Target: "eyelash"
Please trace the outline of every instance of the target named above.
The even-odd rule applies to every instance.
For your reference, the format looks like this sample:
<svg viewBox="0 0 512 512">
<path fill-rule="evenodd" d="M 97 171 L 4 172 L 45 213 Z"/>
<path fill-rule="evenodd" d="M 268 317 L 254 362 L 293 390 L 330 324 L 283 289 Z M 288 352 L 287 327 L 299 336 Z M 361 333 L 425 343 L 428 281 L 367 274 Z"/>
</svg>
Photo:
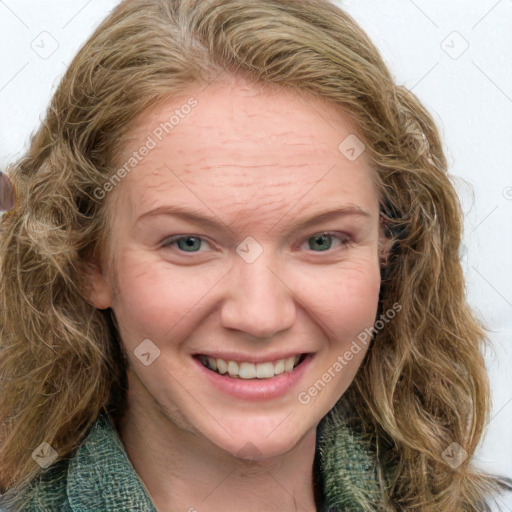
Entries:
<svg viewBox="0 0 512 512">
<path fill-rule="evenodd" d="M 348 235 L 335 232 L 324 231 L 322 232 L 315 233 L 305 238 L 300 245 L 306 242 L 311 238 L 323 236 L 327 235 L 336 238 L 341 242 L 340 244 L 342 249 L 346 249 L 352 246 L 354 242 Z M 206 242 L 204 238 L 197 235 L 191 234 L 185 234 L 183 235 L 176 235 L 169 237 L 165 238 L 161 243 L 161 248 L 170 248 L 175 243 L 180 240 L 190 238 L 196 238 Z M 330 248 L 324 251 L 314 251 L 310 250 L 309 252 L 325 253 L 334 252 Z M 198 254 L 198 252 L 192 251 L 188 254 Z M 187 253 L 187 251 L 179 251 L 182 253 Z"/>
</svg>

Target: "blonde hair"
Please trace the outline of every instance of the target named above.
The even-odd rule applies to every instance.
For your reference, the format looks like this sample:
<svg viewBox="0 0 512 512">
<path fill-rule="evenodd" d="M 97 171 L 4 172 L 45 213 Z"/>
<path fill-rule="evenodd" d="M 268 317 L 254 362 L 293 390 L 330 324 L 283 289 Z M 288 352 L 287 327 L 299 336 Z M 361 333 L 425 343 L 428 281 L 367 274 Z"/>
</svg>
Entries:
<svg viewBox="0 0 512 512">
<path fill-rule="evenodd" d="M 432 118 L 413 93 L 395 83 L 375 46 L 351 17 L 336 6 L 321 0 L 125 0 L 104 20 L 71 63 L 51 101 L 44 123 L 33 137 L 27 154 L 8 169 L 18 195 L 15 209 L 5 214 L 0 227 L 0 371 L 2 387 L 0 398 L 0 476 L 3 488 L 20 487 L 40 471 L 30 454 L 44 440 L 64 458 L 76 448 L 103 408 L 120 412 L 124 395 L 125 361 L 111 310 L 99 311 L 86 301 L 88 262 L 94 255 L 104 259 L 111 229 L 106 200 L 99 199 L 93 192 L 114 174 L 117 156 L 136 116 L 162 100 L 183 94 L 194 84 L 205 84 L 221 73 L 240 74 L 255 82 L 282 86 L 335 103 L 353 116 L 364 138 L 367 154 L 377 172 L 381 215 L 393 248 L 383 269 L 379 314 L 399 303 L 404 309 L 375 335 L 368 354 L 343 400 L 352 405 L 353 421 L 373 439 L 378 450 L 383 497 L 379 510 L 440 511 L 480 511 L 485 497 L 497 490 L 494 478 L 476 471 L 469 462 L 488 422 L 490 390 L 481 349 L 486 336 L 466 304 L 463 274 L 458 256 L 463 221 L 458 199 L 451 183 L 439 133 Z M 441 458 L 444 450 L 455 441 L 470 455 L 455 471 Z"/>
</svg>

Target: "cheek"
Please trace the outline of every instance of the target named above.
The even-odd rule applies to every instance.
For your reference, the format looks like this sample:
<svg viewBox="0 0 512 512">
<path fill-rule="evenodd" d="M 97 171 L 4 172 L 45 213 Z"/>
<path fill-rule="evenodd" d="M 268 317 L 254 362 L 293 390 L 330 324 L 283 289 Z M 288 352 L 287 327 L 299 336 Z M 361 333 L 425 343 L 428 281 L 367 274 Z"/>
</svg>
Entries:
<svg viewBox="0 0 512 512">
<path fill-rule="evenodd" d="M 223 273 L 206 269 L 202 272 L 195 266 L 177 268 L 164 261 L 145 260 L 139 254 L 127 252 L 117 262 L 119 295 L 113 307 L 120 326 L 124 326 L 125 334 L 136 343 L 145 338 L 153 336 L 155 340 L 162 340 L 172 329 L 175 336 L 181 326 L 188 322 L 181 322 L 196 308 L 200 308 L 203 299 L 219 280 Z"/>
<path fill-rule="evenodd" d="M 220 282 L 226 269 L 193 266 L 176 268 L 164 261 L 145 260 L 138 252 L 126 250 L 117 261 L 119 296 L 113 306 L 119 325 L 123 327 L 125 342 L 136 345 L 146 338 L 164 340 L 172 330 L 173 338 L 178 339 L 193 319 L 193 311 L 202 309 L 216 284 Z M 289 277 L 293 285 L 294 292 L 306 308 L 314 313 L 329 338 L 335 337 L 344 340 L 357 335 L 362 330 L 373 325 L 377 309 L 380 284 L 380 271 L 377 264 L 362 261 L 356 264 L 324 269 L 319 272 L 318 267 Z"/>
<path fill-rule="evenodd" d="M 342 314 L 343 318 L 347 319 L 352 319 L 352 323 L 366 327 L 373 325 L 378 306 L 378 302 L 380 287 L 380 272 L 377 266 L 373 271 L 367 269 L 364 273 L 355 273 L 346 277 L 345 282 L 340 284 L 340 291 L 338 295 L 338 303 L 342 306 L 342 310 L 347 312 Z"/>
<path fill-rule="evenodd" d="M 307 303 L 316 314 L 318 318 L 326 328 L 326 334 L 329 338 L 333 338 L 345 341 L 357 336 L 365 328 L 373 326 L 378 307 L 378 302 L 380 287 L 380 270 L 378 264 L 370 265 L 361 264 L 343 268 L 329 270 L 320 275 L 302 276 L 303 283 L 301 296 L 307 298 Z"/>
</svg>

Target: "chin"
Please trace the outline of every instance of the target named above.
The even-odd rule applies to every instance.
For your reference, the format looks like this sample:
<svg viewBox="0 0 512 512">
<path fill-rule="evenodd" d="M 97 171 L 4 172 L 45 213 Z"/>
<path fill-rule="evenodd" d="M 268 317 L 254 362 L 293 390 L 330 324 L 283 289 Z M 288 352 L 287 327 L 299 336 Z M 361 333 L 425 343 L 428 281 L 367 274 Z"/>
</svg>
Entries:
<svg viewBox="0 0 512 512">
<path fill-rule="evenodd" d="M 300 444 L 307 435 L 316 429 L 316 424 L 306 430 L 305 425 L 299 425 L 291 422 L 285 425 L 288 417 L 284 415 L 277 421 L 262 420 L 260 424 L 252 418 L 238 423 L 232 429 L 230 424 L 224 424 L 226 431 L 220 427 L 220 431 L 207 433 L 206 437 L 213 443 L 236 458 L 247 460 L 262 460 L 281 456 L 291 451 Z M 292 412 L 289 416 L 290 420 L 294 416 Z"/>
</svg>

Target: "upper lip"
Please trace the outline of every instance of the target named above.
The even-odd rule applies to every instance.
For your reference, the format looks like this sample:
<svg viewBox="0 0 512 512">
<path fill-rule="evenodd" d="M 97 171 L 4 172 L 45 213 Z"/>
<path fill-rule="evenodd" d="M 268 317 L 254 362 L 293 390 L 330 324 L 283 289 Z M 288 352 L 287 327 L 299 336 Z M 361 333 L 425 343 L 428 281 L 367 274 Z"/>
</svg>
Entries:
<svg viewBox="0 0 512 512">
<path fill-rule="evenodd" d="M 227 361 L 244 362 L 248 362 L 256 364 L 266 362 L 270 362 L 288 358 L 293 356 L 307 354 L 307 352 L 297 351 L 292 352 L 288 351 L 289 352 L 282 352 L 263 355 L 233 353 L 227 352 L 198 352 L 192 355 L 197 356 L 201 356 L 210 357 L 214 359 L 221 359 Z"/>
</svg>

